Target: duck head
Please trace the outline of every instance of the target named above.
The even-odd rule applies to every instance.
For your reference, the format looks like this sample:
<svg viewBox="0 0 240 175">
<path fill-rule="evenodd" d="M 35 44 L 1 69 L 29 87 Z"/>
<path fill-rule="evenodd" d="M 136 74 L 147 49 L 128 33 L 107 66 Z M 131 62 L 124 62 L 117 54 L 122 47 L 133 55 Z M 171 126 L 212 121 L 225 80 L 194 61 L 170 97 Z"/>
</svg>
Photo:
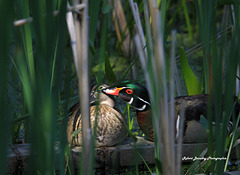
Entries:
<svg viewBox="0 0 240 175">
<path fill-rule="evenodd" d="M 115 102 L 113 97 L 110 95 L 103 93 L 102 90 L 109 87 L 109 85 L 105 84 L 103 84 L 99 86 L 95 85 L 92 87 L 90 95 L 90 104 L 93 105 L 99 104 L 100 105 L 109 105 L 107 106 L 113 107 L 115 106 Z"/>
<path fill-rule="evenodd" d="M 138 83 L 124 83 L 119 85 L 103 88 L 102 91 L 106 94 L 116 96 L 123 100 L 135 108 L 138 112 L 150 110 L 150 102 L 148 92 L 146 88 Z"/>
</svg>

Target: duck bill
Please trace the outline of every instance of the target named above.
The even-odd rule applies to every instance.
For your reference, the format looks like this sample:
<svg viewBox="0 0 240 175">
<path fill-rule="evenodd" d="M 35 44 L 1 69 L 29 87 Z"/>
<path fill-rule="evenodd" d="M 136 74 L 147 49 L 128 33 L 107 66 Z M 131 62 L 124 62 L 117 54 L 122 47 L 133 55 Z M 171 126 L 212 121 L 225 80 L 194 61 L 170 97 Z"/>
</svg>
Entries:
<svg viewBox="0 0 240 175">
<path fill-rule="evenodd" d="M 115 88 L 108 88 L 101 90 L 106 94 L 118 96 L 119 95 L 119 91 L 123 89 L 121 88 L 113 87 Z"/>
</svg>

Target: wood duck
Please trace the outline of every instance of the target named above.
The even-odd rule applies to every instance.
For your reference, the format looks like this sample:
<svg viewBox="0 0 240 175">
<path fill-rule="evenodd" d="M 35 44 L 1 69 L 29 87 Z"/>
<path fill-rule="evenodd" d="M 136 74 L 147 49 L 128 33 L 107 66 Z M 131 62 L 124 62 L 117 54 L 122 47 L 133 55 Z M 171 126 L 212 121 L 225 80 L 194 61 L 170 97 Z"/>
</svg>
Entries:
<svg viewBox="0 0 240 175">
<path fill-rule="evenodd" d="M 94 132 L 95 121 L 97 120 L 96 125 L 96 142 L 95 140 L 96 147 L 105 147 L 113 146 L 122 142 L 127 136 L 127 131 L 125 128 L 124 124 L 126 124 L 126 120 L 124 116 L 118 110 L 114 108 L 115 104 L 114 98 L 101 92 L 102 89 L 108 87 L 108 85 L 104 84 L 98 87 L 96 86 L 92 87 L 90 98 L 90 113 L 91 127 Z M 82 122 L 82 116 L 80 112 L 79 103 L 73 105 L 69 112 L 71 112 L 68 123 L 67 130 L 67 134 L 68 142 L 70 145 L 73 141 L 73 145 L 80 146 L 82 145 L 82 134 L 81 130 Z M 79 129 L 79 133 L 73 138 L 71 134 Z"/>
<path fill-rule="evenodd" d="M 183 142 L 187 143 L 188 142 L 207 142 L 207 131 L 200 122 L 200 116 L 202 115 L 206 117 L 207 113 L 207 109 L 208 95 L 206 94 L 199 94 L 201 95 L 184 96 L 176 97 L 174 101 L 175 103 L 175 128 L 176 140 L 179 135 L 179 125 L 180 113 L 182 106 L 184 100 L 185 102 L 185 118 L 184 129 Z M 149 140 L 154 141 L 154 140 L 151 111 L 151 106 L 149 97 L 147 89 L 143 86 L 137 83 L 125 83 L 122 85 L 109 87 L 102 90 L 106 94 L 117 96 L 135 108 L 137 113 L 137 120 L 140 128 Z M 231 122 L 228 124 L 231 125 Z"/>
</svg>

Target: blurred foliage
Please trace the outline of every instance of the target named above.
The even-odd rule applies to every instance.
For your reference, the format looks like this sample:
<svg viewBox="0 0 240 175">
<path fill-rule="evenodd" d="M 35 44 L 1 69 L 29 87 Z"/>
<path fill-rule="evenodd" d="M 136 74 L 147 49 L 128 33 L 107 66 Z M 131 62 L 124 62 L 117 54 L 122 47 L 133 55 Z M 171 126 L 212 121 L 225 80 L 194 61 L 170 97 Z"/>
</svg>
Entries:
<svg viewBox="0 0 240 175">
<path fill-rule="evenodd" d="M 186 88 L 187 86 L 188 95 L 192 95 L 201 94 L 200 84 L 198 80 L 192 71 L 188 63 L 187 58 L 185 53 L 184 48 L 180 48 L 180 60 L 181 68 L 184 80 L 185 80 Z"/>
<path fill-rule="evenodd" d="M 77 101 L 78 91 L 77 77 L 73 61 L 70 41 L 65 22 L 66 0 L 38 1 L 31 2 L 19 0 L 15 1 L 1 1 L 0 6 L 1 15 L 0 20 L 1 25 L 0 30 L 0 94 L 1 98 L 0 103 L 0 133 L 5 133 L 0 135 L 1 142 L 0 151 L 0 168 L 3 173 L 6 169 L 6 159 L 8 143 L 33 142 L 32 153 L 37 154 L 39 160 L 33 158 L 32 165 L 33 172 L 38 171 L 43 174 L 51 174 L 54 168 L 53 162 L 57 159 L 53 148 L 54 142 L 59 141 L 61 153 L 60 160 L 63 165 L 65 157 L 70 154 L 63 155 L 67 144 L 65 133 L 69 106 Z M 237 1 L 197 1 L 181 1 L 171 0 L 169 1 L 157 1 L 159 7 L 163 13 L 162 17 L 164 22 L 163 28 L 166 59 L 167 63 L 170 54 L 171 38 L 170 33 L 172 29 L 177 29 L 177 47 L 176 51 L 180 57 L 177 61 L 178 70 L 182 66 L 180 73 L 181 86 L 184 91 L 181 95 L 201 93 L 202 88 L 206 93 L 212 93 L 216 100 L 214 108 L 219 109 L 217 116 L 222 120 L 217 122 L 228 123 L 232 103 L 224 103 L 219 97 L 224 91 L 228 96 L 225 101 L 230 101 L 235 89 L 235 83 L 236 67 L 239 63 L 238 42 L 239 32 L 231 33 L 223 32 L 217 41 L 216 39 L 218 33 L 233 25 L 235 31 L 239 31 L 239 5 Z M 118 39 L 112 16 L 114 7 L 105 0 L 92 0 L 89 5 L 90 27 L 89 35 L 90 41 L 90 60 L 91 84 L 104 82 L 111 84 L 126 79 L 144 81 L 144 75 L 134 48 L 129 56 L 125 56 L 121 48 L 122 44 Z M 122 4 L 131 40 L 134 34 L 134 21 L 128 1 L 122 0 Z M 221 135 L 222 139 L 217 142 L 220 148 L 212 144 L 209 148 L 211 156 L 220 156 L 224 154 L 226 133 L 222 131 Z M 12 24 L 16 20 L 33 16 L 33 22 L 17 27 Z M 143 1 L 137 1 L 143 28 L 145 30 Z M 137 127 L 136 122 L 130 115 L 136 115 L 132 111 L 128 116 L 130 130 Z M 223 163 L 207 167 L 211 171 L 222 172 Z M 210 142 L 216 136 L 209 128 Z M 58 16 L 52 16 L 53 10 L 61 10 Z M 223 104 L 227 113 L 223 115 L 220 109 Z M 232 9 L 227 5 L 234 5 L 235 11 L 234 17 Z M 66 170 L 62 167 L 59 174 L 64 174 Z M 184 48 L 186 55 L 182 53 L 180 48 Z M 193 87 L 185 86 L 185 83 L 195 86 Z M 67 171 L 72 171 L 70 164 Z M 226 126 L 218 128 L 219 132 Z M 209 66 L 209 58 L 211 62 L 211 70 Z M 193 47 L 200 43 L 200 47 Z"/>
</svg>

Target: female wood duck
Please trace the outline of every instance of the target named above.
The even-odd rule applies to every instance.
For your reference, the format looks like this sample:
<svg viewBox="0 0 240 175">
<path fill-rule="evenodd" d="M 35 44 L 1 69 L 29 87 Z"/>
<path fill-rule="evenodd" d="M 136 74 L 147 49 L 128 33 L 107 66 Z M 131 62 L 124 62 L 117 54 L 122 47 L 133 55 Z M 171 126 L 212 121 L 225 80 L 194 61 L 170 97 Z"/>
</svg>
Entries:
<svg viewBox="0 0 240 175">
<path fill-rule="evenodd" d="M 96 147 L 113 146 L 122 142 L 127 136 L 127 131 L 125 128 L 124 124 L 126 124 L 126 120 L 124 116 L 120 112 L 114 108 L 115 102 L 112 97 L 101 92 L 102 89 L 108 87 L 108 85 L 104 84 L 99 87 L 95 86 L 92 88 L 91 92 L 90 105 L 91 103 L 90 112 L 90 117 L 92 130 L 94 131 L 94 127 L 96 124 Z M 73 140 L 73 145 L 82 146 L 82 134 L 81 130 L 82 122 L 82 117 L 80 113 L 79 102 L 70 109 L 71 113 L 69 119 L 67 129 L 67 138 L 70 145 Z M 77 130 L 81 131 L 72 139 L 72 133 Z M 98 121 L 95 123 L 96 119 Z"/>
<path fill-rule="evenodd" d="M 207 112 L 207 108 L 208 96 L 207 94 L 199 94 L 201 95 L 184 96 L 176 97 L 174 101 L 175 103 L 175 126 L 176 140 L 179 135 L 179 125 L 180 113 L 182 106 L 184 100 L 185 102 L 185 118 L 184 131 L 183 142 L 207 142 L 207 132 L 200 122 L 200 115 L 206 116 Z M 149 97 L 147 89 L 143 86 L 137 83 L 124 83 L 123 85 L 110 87 L 103 89 L 102 91 L 107 94 L 117 96 L 135 108 L 137 112 L 137 120 L 140 128 L 149 140 L 154 141 L 154 140 L 151 111 L 151 106 Z"/>
</svg>

